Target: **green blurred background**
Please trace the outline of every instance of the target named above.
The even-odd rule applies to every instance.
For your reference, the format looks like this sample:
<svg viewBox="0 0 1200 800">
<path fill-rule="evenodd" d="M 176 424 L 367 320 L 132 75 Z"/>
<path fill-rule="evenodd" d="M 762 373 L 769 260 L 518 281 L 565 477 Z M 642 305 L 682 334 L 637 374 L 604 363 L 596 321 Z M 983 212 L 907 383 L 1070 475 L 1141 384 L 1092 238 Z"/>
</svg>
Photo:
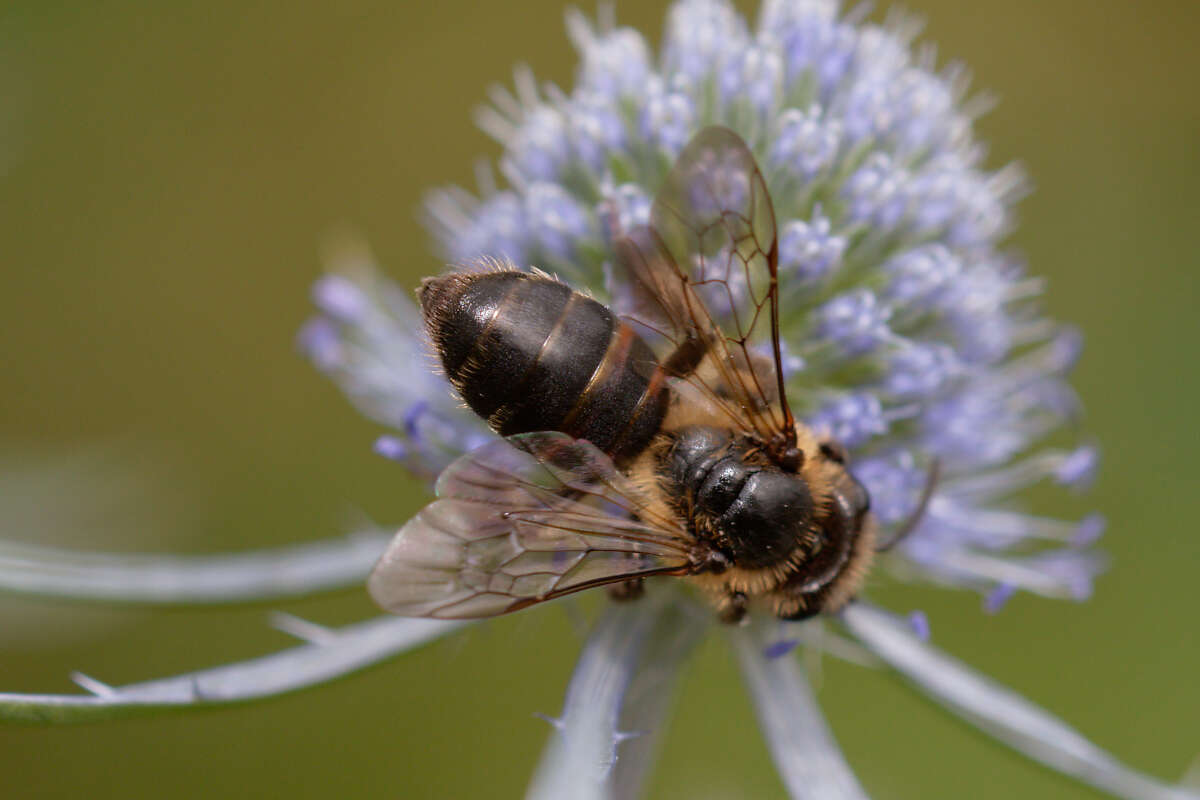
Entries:
<svg viewBox="0 0 1200 800">
<path fill-rule="evenodd" d="M 402 521 L 422 502 L 418 487 L 369 450 L 377 432 L 295 353 L 292 335 L 309 312 L 308 287 L 320 271 L 319 242 L 336 225 L 362 232 L 392 276 L 409 285 L 439 268 L 416 217 L 423 189 L 449 181 L 471 184 L 473 159 L 499 149 L 470 123 L 470 110 L 522 60 L 542 78 L 569 85 L 575 58 L 562 31 L 563 0 L 525 0 L 521 4 L 344 2 L 33 2 L 0 8 L 0 423 L 0 519 L 5 535 L 88 546 L 197 552 L 288 543 L 342 532 L 362 509 L 378 520 Z M 1107 459 L 1101 481 L 1087 500 L 1037 494 L 1038 510 L 1070 514 L 1098 506 L 1111 521 L 1104 544 L 1115 564 L 1084 606 L 1018 596 L 1001 616 L 985 616 L 975 595 L 877 582 L 872 597 L 898 610 L 926 609 L 938 644 L 1053 710 L 1132 765 L 1174 780 L 1200 752 L 1199 460 L 1196 455 L 1198 246 L 1200 6 L 1192 2 L 911 2 L 943 58 L 961 58 L 1002 102 L 978 127 L 991 146 L 991 166 L 1020 158 L 1036 181 L 1013 242 L 1049 280 L 1050 311 L 1083 327 L 1089 347 L 1075 380 Z M 509 797 L 521 794 L 549 729 L 533 712 L 557 713 L 581 638 L 560 606 L 521 613 L 325 688 L 229 710 L 65 728 L 0 727 L 0 790 L 4 797 Z M 251 657 L 293 644 L 265 625 L 265 608 L 144 611 L 0 598 L 0 690 L 71 691 L 70 669 L 122 684 Z M 850 759 L 874 798 L 1095 797 L 1093 793 L 1025 761 L 936 710 L 889 675 L 826 661 L 819 696 Z M 689 667 L 650 796 L 665 798 L 760 798 L 782 794 L 724 642 L 713 636 Z M 317 621 L 339 625 L 373 613 L 361 591 L 286 606 Z M 617 18 L 659 40 L 665 3 L 621 2 Z"/>
</svg>

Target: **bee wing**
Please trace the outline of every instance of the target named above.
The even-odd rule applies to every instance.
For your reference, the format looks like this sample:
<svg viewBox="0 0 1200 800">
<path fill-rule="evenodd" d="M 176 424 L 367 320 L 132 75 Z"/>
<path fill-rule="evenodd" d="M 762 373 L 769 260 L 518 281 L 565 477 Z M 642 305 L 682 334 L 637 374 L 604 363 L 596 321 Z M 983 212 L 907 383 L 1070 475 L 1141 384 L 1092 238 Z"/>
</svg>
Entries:
<svg viewBox="0 0 1200 800">
<path fill-rule="evenodd" d="M 457 459 L 438 477 L 437 498 L 400 529 L 368 580 L 369 593 L 382 608 L 401 615 L 446 618 L 470 618 L 495 616 L 583 589 L 641 576 L 686 573 L 689 569 L 690 538 L 674 521 L 657 516 L 606 455 L 588 442 L 561 433 L 539 432 L 493 441 Z"/>
<path fill-rule="evenodd" d="M 768 442 L 776 432 L 794 444 L 794 420 L 784 392 L 779 327 L 778 252 L 775 214 L 765 181 L 747 145 L 737 134 L 723 127 L 708 127 L 699 132 L 684 148 L 654 202 L 650 225 L 636 227 L 616 243 L 618 261 L 626 270 L 631 314 L 650 339 L 660 339 L 660 348 L 668 351 L 661 368 L 670 376 L 689 381 L 737 424 L 754 432 Z"/>
</svg>

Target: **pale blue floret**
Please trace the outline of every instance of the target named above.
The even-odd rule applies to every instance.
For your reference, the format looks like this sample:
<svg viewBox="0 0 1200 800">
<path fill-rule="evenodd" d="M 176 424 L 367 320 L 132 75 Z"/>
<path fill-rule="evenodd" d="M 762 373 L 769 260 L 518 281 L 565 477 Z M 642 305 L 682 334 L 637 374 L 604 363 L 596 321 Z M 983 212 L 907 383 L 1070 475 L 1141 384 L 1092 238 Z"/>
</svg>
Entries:
<svg viewBox="0 0 1200 800">
<path fill-rule="evenodd" d="M 638 118 L 638 132 L 642 141 L 657 148 L 668 157 L 678 154 L 684 147 L 695 128 L 696 113 L 695 102 L 689 93 L 665 84 L 660 78 L 651 82 L 641 102 Z"/>
<path fill-rule="evenodd" d="M 482 238 L 478 241 L 463 241 L 457 261 L 461 263 L 474 257 L 481 252 L 488 252 L 519 263 L 524 260 L 528 246 L 527 229 L 524 209 L 519 198 L 511 192 L 500 192 L 487 199 L 480 208 L 475 229 Z"/>
<path fill-rule="evenodd" d="M 681 77 L 695 87 L 715 70 L 724 65 L 732 55 L 741 51 L 749 41 L 749 35 L 744 18 L 727 3 L 716 0 L 684 0 L 672 6 L 668 13 L 662 53 L 663 74 Z"/>
<path fill-rule="evenodd" d="M 476 201 L 461 190 L 455 188 L 432 193 L 427 199 L 429 223 L 444 243 L 444 254 L 450 263 L 463 264 L 484 252 L 519 263 L 527 261 L 528 231 L 522 199 L 512 191 L 497 192 L 481 201 Z M 461 231 L 461 236 L 454 235 L 455 230 Z"/>
<path fill-rule="evenodd" d="M 937 396 L 947 385 L 964 374 L 964 367 L 952 347 L 939 343 L 913 342 L 898 349 L 888 357 L 883 387 L 888 394 L 898 398 L 929 398 Z"/>
<path fill-rule="evenodd" d="M 888 305 L 881 303 L 876 295 L 868 289 L 862 288 L 849 291 L 829 301 L 816 310 L 817 325 L 815 334 L 818 339 L 831 343 L 848 356 L 858 356 L 867 354 L 882 344 L 891 340 L 893 336 L 888 326 L 892 311 Z"/>
<path fill-rule="evenodd" d="M 360 286 L 343 276 L 329 275 L 318 281 L 313 287 L 312 296 L 316 306 L 333 321 L 345 324 L 353 324 L 358 320 L 364 318 L 369 311 L 369 299 Z"/>
<path fill-rule="evenodd" d="M 896 165 L 891 155 L 878 151 L 871 154 L 863 165 L 852 174 L 842 188 L 842 196 L 847 205 L 848 221 L 865 225 L 880 233 L 891 233 L 906 217 L 908 199 L 904 191 L 906 175 L 905 171 Z"/>
<path fill-rule="evenodd" d="M 506 156 L 506 161 L 512 165 L 520 179 L 526 182 L 555 180 L 571 156 L 570 140 L 567 135 L 570 123 L 562 112 L 547 105 L 541 105 L 528 112 L 521 126 L 514 134 L 513 144 Z"/>
<path fill-rule="evenodd" d="M 614 232 L 628 231 L 638 226 L 648 224 L 650 219 L 652 199 L 642 186 L 632 183 L 626 183 L 616 187 L 602 187 L 603 198 L 596 214 L 607 230 L 611 225 Z"/>
<path fill-rule="evenodd" d="M 779 115 L 770 146 L 768 163 L 787 170 L 798 178 L 809 180 L 828 169 L 833 163 L 842 145 L 842 128 L 839 120 L 826 118 L 819 105 L 812 105 L 807 110 L 787 109 Z"/>
<path fill-rule="evenodd" d="M 617 110 L 613 108 L 606 95 L 597 92 L 581 95 L 570 103 L 567 116 L 574 157 L 594 173 L 602 172 L 610 153 L 624 149 L 626 142 L 626 133 L 623 120 Z"/>
<path fill-rule="evenodd" d="M 987 613 L 992 614 L 998 613 L 1007 603 L 1016 592 L 1018 587 L 1011 583 L 1000 583 L 984 598 L 984 609 Z"/>
<path fill-rule="evenodd" d="M 1006 208 L 1023 192 L 1024 175 L 1015 167 L 990 175 L 984 173 L 956 152 L 938 157 L 910 175 L 906 189 L 914 227 L 919 231 L 934 234 L 942 234 L 947 245 L 965 248 L 985 246 L 1007 232 L 1010 221 Z"/>
<path fill-rule="evenodd" d="M 840 397 L 824 405 L 809 421 L 815 431 L 832 437 L 848 448 L 859 448 L 873 437 L 886 433 L 889 425 L 879 399 L 870 393 L 860 392 Z"/>
<path fill-rule="evenodd" d="M 1007 293 L 1019 277 L 1008 263 L 998 259 L 986 261 L 978 261 L 965 269 L 954 281 L 946 285 L 938 295 L 935 304 L 951 334 L 955 337 L 959 354 L 965 362 L 991 364 L 1004 358 L 1013 346 L 1014 322 L 1006 306 Z"/>
<path fill-rule="evenodd" d="M 890 454 L 873 456 L 853 462 L 853 472 L 868 490 L 871 496 L 872 510 L 883 525 L 891 525 L 899 523 L 908 517 L 915 510 L 925 478 L 924 473 L 908 450 L 902 450 Z"/>
<path fill-rule="evenodd" d="M 525 214 L 529 227 L 531 240 L 541 256 L 559 262 L 570 262 L 575 254 L 577 243 L 581 240 L 587 238 L 593 229 L 593 216 L 576 197 L 557 183 L 540 182 L 531 185 L 525 197 Z"/>
<path fill-rule="evenodd" d="M 827 0 L 802 0 L 796 3 L 785 0 L 767 0 L 762 6 L 760 30 L 780 43 L 786 66 L 787 80 L 795 82 L 809 75 L 813 76 L 819 88 L 821 97 L 827 98 L 850 70 L 859 33 L 853 25 L 837 19 L 838 3 Z"/>
<path fill-rule="evenodd" d="M 967 124 L 957 109 L 957 99 L 951 81 L 922 69 L 905 69 L 891 87 L 891 111 L 894 122 L 887 133 L 895 143 L 898 153 L 917 155 L 949 149 L 966 134 Z"/>
<path fill-rule="evenodd" d="M 927 407 L 922 415 L 926 446 L 940 458 L 954 464 L 991 465 L 1007 461 L 1025 446 L 1027 437 L 1023 428 L 1022 409 L 1012 398 L 994 391 L 984 385 L 972 387 Z"/>
<path fill-rule="evenodd" d="M 833 234 L 830 220 L 818 210 L 814 210 L 811 220 L 793 220 L 784 224 L 779 233 L 780 271 L 786 280 L 812 281 L 821 279 L 839 266 L 847 246 L 846 237 Z"/>
<path fill-rule="evenodd" d="M 784 69 L 782 60 L 778 53 L 768 47 L 751 45 L 739 51 L 730 53 L 720 67 L 717 83 L 722 103 L 727 106 L 745 103 L 761 116 L 774 109 L 779 103 Z"/>
<path fill-rule="evenodd" d="M 374 451 L 385 458 L 402 463 L 408 458 L 409 452 L 408 446 L 403 439 L 390 435 L 384 435 L 377 438 L 373 446 Z"/>
<path fill-rule="evenodd" d="M 645 40 L 636 30 L 624 28 L 606 32 L 597 32 L 583 14 L 573 9 L 567 13 L 567 28 L 569 37 L 581 56 L 576 82 L 579 92 L 592 91 L 608 97 L 639 93 L 644 90 L 647 79 L 655 75 L 650 63 L 651 55 Z"/>
<path fill-rule="evenodd" d="M 310 320 L 302 327 L 297 336 L 297 346 L 306 355 L 316 368 L 323 372 L 328 372 L 336 368 L 342 359 L 343 347 L 341 334 L 337 325 L 327 318 L 319 317 Z"/>
<path fill-rule="evenodd" d="M 949 248 L 942 243 L 917 246 L 894 256 L 882 265 L 890 279 L 886 289 L 886 297 L 892 302 L 926 309 L 943 289 L 947 287 L 963 270 L 961 259 Z"/>
<path fill-rule="evenodd" d="M 927 616 L 924 612 L 918 610 L 910 613 L 907 620 L 910 628 L 919 640 L 926 643 L 930 640 L 932 633 L 931 625 Z"/>
<path fill-rule="evenodd" d="M 1094 480 L 1099 464 L 1099 450 L 1093 446 L 1082 446 L 1061 461 L 1054 472 L 1054 479 L 1061 484 L 1075 488 L 1083 489 L 1089 487 Z"/>
</svg>

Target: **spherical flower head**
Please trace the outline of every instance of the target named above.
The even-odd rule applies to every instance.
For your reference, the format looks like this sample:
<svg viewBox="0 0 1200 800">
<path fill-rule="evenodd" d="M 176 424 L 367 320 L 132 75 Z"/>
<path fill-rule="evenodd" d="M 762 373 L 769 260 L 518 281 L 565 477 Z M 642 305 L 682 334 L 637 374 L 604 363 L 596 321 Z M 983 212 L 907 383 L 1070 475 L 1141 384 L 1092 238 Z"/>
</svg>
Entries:
<svg viewBox="0 0 1200 800">
<path fill-rule="evenodd" d="M 814 430 L 841 439 L 886 531 L 916 512 L 927 476 L 936 462 L 941 477 L 915 531 L 881 563 L 979 590 L 992 608 L 1017 589 L 1061 597 L 1085 597 L 1101 562 L 1071 524 L 1026 515 L 1013 505 L 1015 492 L 1042 479 L 1081 485 L 1094 470 L 1095 449 L 1043 450 L 1043 441 L 1078 411 L 1065 377 L 1080 349 L 1074 332 L 1043 317 L 1037 302 L 1041 287 L 1002 246 L 1024 185 L 1017 168 L 987 169 L 971 126 L 982 104 L 969 98 L 961 68 L 935 69 L 929 52 L 913 50 L 915 26 L 900 17 L 879 26 L 842 14 L 833 0 L 766 0 L 754 26 L 724 0 L 681 0 L 670 9 L 659 54 L 635 31 L 569 13 L 568 32 L 581 57 L 574 89 L 538 84 L 527 69 L 518 71 L 515 92 L 496 90 L 478 121 L 505 149 L 498 163 L 506 189 L 487 176 L 480 197 L 454 186 L 430 194 L 426 217 L 445 260 L 457 266 L 483 256 L 546 270 L 607 303 L 620 298 L 613 244 L 620 232 L 647 221 L 654 196 L 681 146 L 704 125 L 724 124 L 745 138 L 765 174 L 778 221 L 783 344 L 791 405 Z M 455 401 L 440 377 L 414 369 L 416 317 L 400 291 L 375 276 L 355 282 L 368 302 L 331 277 L 317 289 L 323 316 L 306 331 L 305 345 L 319 367 L 335 375 L 371 414 L 399 430 L 377 448 L 431 475 L 454 453 L 488 435 Z"/>
</svg>

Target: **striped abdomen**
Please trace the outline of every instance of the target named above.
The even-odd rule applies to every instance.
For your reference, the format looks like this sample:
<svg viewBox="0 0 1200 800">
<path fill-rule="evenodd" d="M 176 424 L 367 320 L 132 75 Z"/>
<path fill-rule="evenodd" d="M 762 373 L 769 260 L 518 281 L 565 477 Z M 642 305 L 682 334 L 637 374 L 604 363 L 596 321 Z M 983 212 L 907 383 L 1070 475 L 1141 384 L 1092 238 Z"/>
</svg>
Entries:
<svg viewBox="0 0 1200 800">
<path fill-rule="evenodd" d="M 546 430 L 563 432 L 590 441 L 619 462 L 640 452 L 659 429 L 669 398 L 654 355 L 639 335 L 601 304 L 548 277 L 516 271 L 454 273 L 425 280 L 418 292 L 426 323 L 449 378 L 469 406 L 502 435 Z"/>
</svg>

